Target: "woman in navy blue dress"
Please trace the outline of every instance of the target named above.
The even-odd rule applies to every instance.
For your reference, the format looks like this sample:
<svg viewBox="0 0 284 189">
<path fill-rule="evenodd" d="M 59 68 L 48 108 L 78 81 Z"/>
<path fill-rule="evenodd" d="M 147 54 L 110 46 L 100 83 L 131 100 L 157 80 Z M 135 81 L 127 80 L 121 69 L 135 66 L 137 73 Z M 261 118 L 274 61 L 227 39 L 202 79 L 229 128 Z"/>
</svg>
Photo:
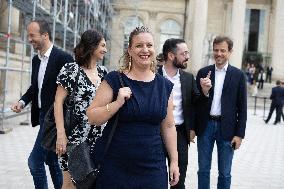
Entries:
<svg viewBox="0 0 284 189">
<path fill-rule="evenodd" d="M 99 126 L 107 121 L 112 122 L 116 114 L 119 110 L 119 117 L 118 124 L 106 156 L 103 159 L 102 156 L 112 124 L 107 124 L 101 137 L 96 141 L 93 158 L 96 164 L 101 163 L 101 171 L 98 177 L 96 188 L 101 189 L 167 189 L 169 184 L 173 186 L 179 181 L 179 174 L 176 131 L 174 126 L 172 97 L 171 93 L 173 84 L 162 76 L 155 73 L 155 66 L 153 61 L 155 57 L 153 36 L 146 27 L 138 27 L 130 33 L 129 46 L 124 56 L 124 65 L 120 72 L 114 71 L 105 76 L 103 81 L 98 89 L 94 100 L 87 110 L 87 115 L 90 123 Z M 166 155 L 165 148 L 170 158 L 170 183 L 168 183 L 168 176 L 166 164 Z M 120 73 L 125 87 L 121 87 L 119 80 Z"/>
</svg>

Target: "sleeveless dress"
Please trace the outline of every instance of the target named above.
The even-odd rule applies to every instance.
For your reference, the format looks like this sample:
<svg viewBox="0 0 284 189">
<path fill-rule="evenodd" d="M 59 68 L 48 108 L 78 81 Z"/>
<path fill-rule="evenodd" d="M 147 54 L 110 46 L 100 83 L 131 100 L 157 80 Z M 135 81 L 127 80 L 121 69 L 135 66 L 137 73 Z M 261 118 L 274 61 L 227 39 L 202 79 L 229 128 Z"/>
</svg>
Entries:
<svg viewBox="0 0 284 189">
<path fill-rule="evenodd" d="M 77 116 L 79 124 L 73 129 L 70 136 L 68 136 L 68 142 L 67 147 L 73 146 L 79 144 L 87 139 L 92 139 L 94 145 L 97 138 L 101 136 L 102 132 L 102 128 L 93 126 L 91 127 L 88 121 L 86 114 L 86 110 L 92 101 L 96 93 L 96 90 L 101 82 L 100 81 L 95 85 L 91 82 L 86 74 L 82 68 L 75 62 L 71 63 L 68 63 L 63 66 L 57 78 L 56 84 L 63 86 L 68 92 L 69 95 L 73 92 L 75 85 L 77 82 L 77 87 L 75 91 L 75 112 Z M 63 171 L 68 171 L 68 152 L 59 157 L 59 163 Z M 97 65 L 98 76 L 102 79 L 107 73 L 107 69 L 103 66 Z M 79 68 L 79 76 L 78 81 L 74 81 L 78 72 Z"/>
<path fill-rule="evenodd" d="M 106 156 L 102 159 L 103 153 L 114 118 L 110 119 L 103 132 L 102 137 L 97 140 L 94 149 L 93 157 L 95 164 L 101 163 L 101 170 L 97 180 L 97 189 L 164 189 L 168 188 L 168 176 L 166 164 L 166 157 L 160 131 L 160 125 L 162 121 L 166 116 L 167 112 L 168 100 L 172 90 L 173 84 L 161 75 L 156 74 L 154 79 L 149 82 L 138 81 L 129 79 L 125 74 L 121 73 L 122 78 L 124 85 L 131 88 L 132 92 L 131 98 L 120 108 L 118 124 L 116 129 Z M 121 88 L 118 76 L 119 72 L 113 71 L 106 75 L 104 78 L 113 90 L 115 100 L 117 96 L 119 88 Z"/>
</svg>

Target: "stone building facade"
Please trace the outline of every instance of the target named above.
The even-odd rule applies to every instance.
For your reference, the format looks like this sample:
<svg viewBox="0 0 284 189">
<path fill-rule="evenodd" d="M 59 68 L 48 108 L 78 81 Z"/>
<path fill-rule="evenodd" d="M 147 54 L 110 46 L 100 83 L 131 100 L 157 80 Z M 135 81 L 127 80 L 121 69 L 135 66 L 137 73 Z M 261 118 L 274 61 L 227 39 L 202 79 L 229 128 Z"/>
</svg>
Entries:
<svg viewBox="0 0 284 189">
<path fill-rule="evenodd" d="M 138 25 L 144 25 L 149 27 L 154 34 L 157 55 L 161 50 L 162 45 L 166 38 L 175 37 L 180 37 L 185 39 L 190 48 L 191 54 L 190 63 L 188 69 L 195 73 L 202 67 L 212 63 L 212 41 L 216 35 L 229 35 L 234 41 L 234 51 L 231 57 L 230 63 L 235 66 L 241 68 L 248 62 L 264 68 L 270 64 L 274 69 L 273 74 L 273 79 L 284 79 L 284 14 L 284 0 L 178 0 L 174 1 L 170 0 L 132 0 L 128 1 L 122 0 L 113 0 L 115 14 L 112 19 L 111 42 L 111 49 L 110 68 L 113 69 L 117 67 L 119 59 L 127 46 L 127 39 L 130 31 Z"/>
<path fill-rule="evenodd" d="M 26 30 L 27 24 L 33 19 L 45 19 L 50 25 L 52 40 L 55 45 L 67 51 L 72 54 L 74 46 L 78 43 L 81 34 L 88 29 L 95 29 L 103 33 L 108 42 L 110 34 L 109 20 L 113 12 L 110 0 L 97 1 L 91 0 L 4 0 L 0 0 L 0 132 L 1 130 L 1 119 L 10 113 L 10 108 L 11 103 L 16 101 L 26 91 L 30 84 L 31 64 L 31 58 L 36 52 L 32 51 L 31 46 L 28 42 Z M 110 53 L 106 55 L 105 61 L 107 61 Z"/>
</svg>

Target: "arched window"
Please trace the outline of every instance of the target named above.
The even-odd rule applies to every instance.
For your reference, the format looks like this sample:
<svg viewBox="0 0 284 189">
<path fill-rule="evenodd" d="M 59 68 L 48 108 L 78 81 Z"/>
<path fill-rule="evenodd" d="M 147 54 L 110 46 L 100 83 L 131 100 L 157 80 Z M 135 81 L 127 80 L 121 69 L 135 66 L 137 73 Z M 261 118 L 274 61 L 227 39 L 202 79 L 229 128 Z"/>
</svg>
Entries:
<svg viewBox="0 0 284 189">
<path fill-rule="evenodd" d="M 143 24 L 143 23 L 141 19 L 139 17 L 135 16 L 131 16 L 129 17 L 128 17 L 125 23 L 124 28 L 124 40 L 123 47 L 125 50 L 128 46 L 128 42 L 129 36 L 132 30 L 134 30 L 136 27 L 144 25 Z"/>
<path fill-rule="evenodd" d="M 177 21 L 170 19 L 169 19 L 165 21 L 161 24 L 160 31 L 161 31 L 160 38 L 160 52 L 162 52 L 162 48 L 165 41 L 169 38 L 181 38 L 182 36 L 182 32 L 181 27 Z"/>
</svg>

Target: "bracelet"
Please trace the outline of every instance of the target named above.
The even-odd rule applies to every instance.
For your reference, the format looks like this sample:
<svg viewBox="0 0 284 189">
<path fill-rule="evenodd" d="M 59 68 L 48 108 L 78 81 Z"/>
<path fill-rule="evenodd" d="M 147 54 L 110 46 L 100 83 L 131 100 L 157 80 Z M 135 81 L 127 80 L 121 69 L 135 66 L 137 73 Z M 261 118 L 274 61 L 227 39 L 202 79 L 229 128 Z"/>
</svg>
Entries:
<svg viewBox="0 0 284 189">
<path fill-rule="evenodd" d="M 108 103 L 106 106 L 106 110 L 109 112 L 110 112 L 109 105 Z"/>
</svg>

